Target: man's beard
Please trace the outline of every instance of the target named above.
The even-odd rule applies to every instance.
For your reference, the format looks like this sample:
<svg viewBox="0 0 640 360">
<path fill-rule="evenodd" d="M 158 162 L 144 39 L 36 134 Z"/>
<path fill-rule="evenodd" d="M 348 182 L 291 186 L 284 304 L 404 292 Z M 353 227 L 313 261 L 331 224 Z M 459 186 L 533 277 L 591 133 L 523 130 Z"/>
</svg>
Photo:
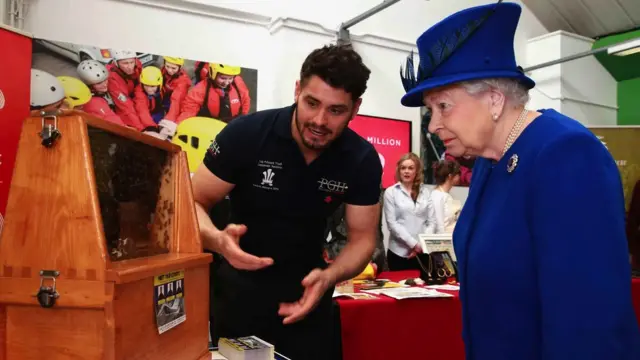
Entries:
<svg viewBox="0 0 640 360">
<path fill-rule="evenodd" d="M 322 145 L 310 142 L 306 140 L 304 136 L 304 132 L 305 128 L 310 128 L 308 125 L 304 126 L 300 123 L 299 118 L 298 111 L 296 108 L 295 113 L 295 120 L 296 128 L 298 131 L 302 144 L 309 149 L 314 150 L 321 150 L 327 148 L 331 144 L 332 140 L 328 141 L 327 143 Z M 325 132 L 329 135 L 331 134 L 331 131 L 325 127 L 321 127 L 313 130 L 317 130 Z"/>
</svg>

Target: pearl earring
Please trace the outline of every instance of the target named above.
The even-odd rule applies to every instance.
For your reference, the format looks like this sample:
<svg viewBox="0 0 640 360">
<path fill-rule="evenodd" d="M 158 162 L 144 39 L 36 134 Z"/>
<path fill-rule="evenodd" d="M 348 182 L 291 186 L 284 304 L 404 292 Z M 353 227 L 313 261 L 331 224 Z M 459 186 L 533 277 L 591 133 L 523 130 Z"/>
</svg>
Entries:
<svg viewBox="0 0 640 360">
<path fill-rule="evenodd" d="M 498 115 L 497 114 L 493 114 L 493 120 L 496 121 L 497 121 L 498 117 Z"/>
</svg>

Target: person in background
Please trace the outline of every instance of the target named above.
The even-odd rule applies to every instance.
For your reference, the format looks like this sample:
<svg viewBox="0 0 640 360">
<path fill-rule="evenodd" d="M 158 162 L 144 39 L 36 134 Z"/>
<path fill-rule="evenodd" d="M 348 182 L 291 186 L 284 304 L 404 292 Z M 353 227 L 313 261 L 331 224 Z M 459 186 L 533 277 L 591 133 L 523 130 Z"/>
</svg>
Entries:
<svg viewBox="0 0 640 360">
<path fill-rule="evenodd" d="M 295 84 L 295 104 L 282 108 L 261 111 L 233 120 L 219 133 L 192 178 L 193 192 L 203 247 L 221 255 L 217 269 L 212 275 L 212 337 L 215 344 L 219 337 L 257 336 L 273 344 L 278 351 L 293 359 L 322 360 L 331 358 L 329 345 L 333 328 L 332 297 L 335 284 L 355 277 L 367 266 L 375 248 L 382 169 L 375 147 L 347 126 L 358 112 L 370 73 L 359 54 L 351 46 L 327 45 L 310 53 L 302 64 L 299 81 Z M 348 242 L 336 259 L 328 266 L 322 257 L 327 217 L 343 202 L 345 207 Z M 206 211 L 228 194 L 231 200 L 231 223 L 224 229 L 215 228 Z"/>
<path fill-rule="evenodd" d="M 200 61 L 195 61 L 194 66 L 194 77 L 192 83 L 194 85 L 195 85 L 202 81 L 208 78 L 209 68 L 209 64 L 208 62 Z"/>
<path fill-rule="evenodd" d="M 65 99 L 63 107 L 69 109 L 83 110 L 83 105 L 89 102 L 92 96 L 91 92 L 88 86 L 79 79 L 73 77 L 65 76 L 59 76 L 58 78 L 62 85 L 64 89 L 65 95 Z"/>
<path fill-rule="evenodd" d="M 147 66 L 142 70 L 139 81 L 141 84 L 136 87 L 134 101 L 136 111 L 142 125 L 144 126 L 145 130 L 157 128 L 160 121 L 166 117 L 170 104 L 170 99 L 164 91 L 163 82 L 163 74 L 161 70 L 154 66 Z"/>
<path fill-rule="evenodd" d="M 183 103 L 181 113 L 178 118 L 178 123 L 185 119 L 196 116 L 214 118 L 228 123 L 238 116 L 249 113 L 251 101 L 248 88 L 240 76 L 241 68 L 237 66 L 230 66 L 222 64 L 211 63 L 209 66 L 209 77 L 207 81 L 202 81 L 189 90 L 188 94 Z"/>
<path fill-rule="evenodd" d="M 37 69 L 31 69 L 30 90 L 30 110 L 54 111 L 60 109 L 63 105 L 65 98 L 64 87 L 58 78 L 44 71 Z"/>
<path fill-rule="evenodd" d="M 165 119 L 175 122 L 179 115 L 182 104 L 191 86 L 191 81 L 183 68 L 184 66 L 184 58 L 164 56 L 164 66 L 162 67 L 163 79 L 163 87 L 164 95 L 170 99 L 170 105 L 165 116 Z"/>
<path fill-rule="evenodd" d="M 423 182 L 423 166 L 419 157 L 412 153 L 407 153 L 398 160 L 396 168 L 396 183 L 385 190 L 383 207 L 385 217 L 390 234 L 387 255 L 388 266 L 390 271 L 420 269 L 419 263 L 415 258 L 422 250 L 419 240 L 419 234 L 439 232 L 436 226 L 435 210 L 427 187 Z"/>
<path fill-rule="evenodd" d="M 115 104 L 108 91 L 109 74 L 105 66 L 101 63 L 95 60 L 85 60 L 80 62 L 77 68 L 77 72 L 79 77 L 90 89 L 92 96 L 90 100 L 84 105 L 82 110 L 89 114 L 118 125 L 126 126 L 120 117 L 115 112 Z"/>
<path fill-rule="evenodd" d="M 631 275 L 625 231 L 624 199 L 620 174 L 613 157 L 593 133 L 579 122 L 552 109 L 528 110 L 529 91 L 536 85 L 515 62 L 514 39 L 522 9 L 519 4 L 501 2 L 468 8 L 452 15 L 429 28 L 417 39 L 421 73 L 402 76 L 406 92 L 400 103 L 411 108 L 425 106 L 433 113 L 428 132 L 438 134 L 453 157 L 476 156 L 470 191 L 453 234 L 459 274 L 466 359 L 519 360 L 593 359 L 624 360 L 640 359 L 640 333 L 632 302 Z M 438 51 L 440 44 L 446 44 L 447 51 Z"/>
<path fill-rule="evenodd" d="M 450 193 L 451 188 L 459 184 L 460 178 L 460 168 L 459 163 L 447 160 L 434 163 L 435 187 L 431 192 L 431 199 L 434 206 L 437 226 L 443 233 L 452 233 L 456 223 L 461 207 L 459 203 L 456 203 Z"/>
<path fill-rule="evenodd" d="M 348 236 L 347 231 L 347 225 L 345 222 L 345 205 L 341 204 L 329 217 L 327 221 L 327 227 L 325 231 L 325 240 L 331 236 L 329 241 L 325 244 L 325 260 L 328 264 L 335 260 L 347 243 Z M 376 240 L 376 248 L 372 255 L 372 259 L 370 263 L 373 267 L 376 273 L 385 270 L 385 251 L 383 239 L 382 224 L 382 216 L 380 218 Z M 381 190 L 380 201 L 381 203 L 384 191 Z"/>
<path fill-rule="evenodd" d="M 459 167 L 460 173 L 459 183 L 455 185 L 462 186 L 470 186 L 472 177 L 473 159 L 469 158 L 461 157 L 456 158 L 448 153 L 445 153 L 445 160 L 457 163 Z"/>
<path fill-rule="evenodd" d="M 142 131 L 146 128 L 141 121 L 136 111 L 133 100 L 135 88 L 139 83 L 139 79 L 142 69 L 142 65 L 135 52 L 123 50 L 115 50 L 113 53 L 113 62 L 107 66 L 109 73 L 108 91 L 115 104 L 115 111 L 126 125 Z"/>
</svg>

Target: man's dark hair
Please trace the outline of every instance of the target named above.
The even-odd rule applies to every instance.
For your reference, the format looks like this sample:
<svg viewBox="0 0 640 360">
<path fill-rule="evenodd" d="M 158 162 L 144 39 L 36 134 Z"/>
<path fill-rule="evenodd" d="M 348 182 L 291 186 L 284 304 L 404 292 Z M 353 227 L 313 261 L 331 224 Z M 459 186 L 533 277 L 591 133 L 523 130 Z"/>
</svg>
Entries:
<svg viewBox="0 0 640 360">
<path fill-rule="evenodd" d="M 332 87 L 342 89 L 351 95 L 354 102 L 363 95 L 367 87 L 367 82 L 371 72 L 363 62 L 361 56 L 355 51 L 351 45 L 335 45 L 331 44 L 315 50 L 308 55 L 303 64 L 301 69 L 300 76 L 301 85 L 304 86 L 307 80 L 313 76 L 317 76 Z"/>
</svg>

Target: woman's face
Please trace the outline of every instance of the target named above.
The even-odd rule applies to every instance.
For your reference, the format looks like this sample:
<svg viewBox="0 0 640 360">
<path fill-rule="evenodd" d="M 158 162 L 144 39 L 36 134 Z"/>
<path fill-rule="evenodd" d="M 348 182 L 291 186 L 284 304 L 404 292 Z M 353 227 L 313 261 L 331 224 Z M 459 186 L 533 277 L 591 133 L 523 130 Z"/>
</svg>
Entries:
<svg viewBox="0 0 640 360">
<path fill-rule="evenodd" d="M 154 86 L 144 85 L 143 84 L 144 90 L 148 95 L 155 95 L 158 90 L 158 86 Z"/>
<path fill-rule="evenodd" d="M 400 177 L 402 182 L 405 183 L 412 183 L 414 180 L 416 176 L 416 166 L 413 160 L 409 159 L 403 161 L 400 165 Z"/>
<path fill-rule="evenodd" d="M 491 92 L 474 96 L 468 94 L 465 89 L 460 86 L 453 86 L 445 88 L 438 89 L 425 93 L 423 100 L 425 104 L 431 111 L 431 120 L 428 128 L 429 132 L 437 134 L 446 147 L 446 152 L 455 157 L 466 155 L 480 155 L 486 147 L 491 138 L 494 125 L 492 115 L 495 107 L 496 94 Z"/>
</svg>

